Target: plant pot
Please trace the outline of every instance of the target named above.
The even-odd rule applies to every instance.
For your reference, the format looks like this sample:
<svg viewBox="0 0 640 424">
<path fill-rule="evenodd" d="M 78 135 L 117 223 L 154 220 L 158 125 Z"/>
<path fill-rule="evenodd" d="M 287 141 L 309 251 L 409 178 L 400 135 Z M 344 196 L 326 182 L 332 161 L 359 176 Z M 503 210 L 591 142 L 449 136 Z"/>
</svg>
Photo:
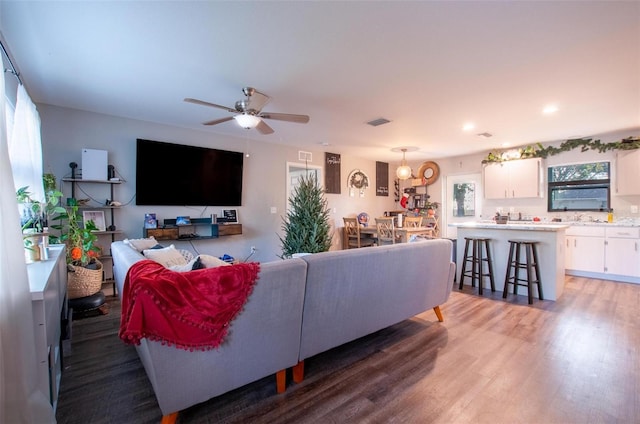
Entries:
<svg viewBox="0 0 640 424">
<path fill-rule="evenodd" d="M 25 253 L 25 259 L 27 263 L 35 262 L 42 260 L 40 244 L 43 238 L 43 233 L 39 233 L 34 229 L 25 229 L 23 233 L 23 241 Z"/>
<path fill-rule="evenodd" d="M 91 264 L 93 269 L 72 265 L 68 265 L 68 274 L 67 289 L 68 299 L 75 299 L 90 296 L 100 291 L 103 280 L 103 269 L 101 262 L 96 260 L 94 264 Z"/>
</svg>

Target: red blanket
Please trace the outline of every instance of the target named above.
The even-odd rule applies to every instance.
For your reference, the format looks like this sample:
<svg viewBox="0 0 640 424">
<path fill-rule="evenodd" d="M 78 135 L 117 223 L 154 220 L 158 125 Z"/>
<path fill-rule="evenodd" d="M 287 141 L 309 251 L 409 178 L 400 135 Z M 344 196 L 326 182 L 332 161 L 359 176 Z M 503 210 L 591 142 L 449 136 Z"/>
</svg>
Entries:
<svg viewBox="0 0 640 424">
<path fill-rule="evenodd" d="M 127 344 L 139 344 L 141 339 L 146 338 L 187 350 L 207 350 L 218 347 L 227 333 L 230 322 L 242 309 L 254 287 L 260 268 L 258 263 L 246 263 L 181 273 L 172 271 L 151 260 L 143 260 L 132 265 L 127 274 L 122 300 L 121 322 L 119 336 Z"/>
</svg>

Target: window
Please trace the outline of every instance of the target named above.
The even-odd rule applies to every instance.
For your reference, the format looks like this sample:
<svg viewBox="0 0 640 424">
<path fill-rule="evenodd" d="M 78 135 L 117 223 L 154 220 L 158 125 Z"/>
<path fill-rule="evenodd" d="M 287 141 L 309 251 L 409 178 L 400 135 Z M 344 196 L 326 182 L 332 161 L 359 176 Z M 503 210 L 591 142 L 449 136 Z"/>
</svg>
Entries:
<svg viewBox="0 0 640 424">
<path fill-rule="evenodd" d="M 456 217 L 475 216 L 475 184 L 471 182 L 472 183 L 457 183 L 453 184 L 453 216 Z"/>
<path fill-rule="evenodd" d="M 548 168 L 548 211 L 605 211 L 610 209 L 610 162 L 595 162 L 582 164 L 554 166 Z"/>
</svg>

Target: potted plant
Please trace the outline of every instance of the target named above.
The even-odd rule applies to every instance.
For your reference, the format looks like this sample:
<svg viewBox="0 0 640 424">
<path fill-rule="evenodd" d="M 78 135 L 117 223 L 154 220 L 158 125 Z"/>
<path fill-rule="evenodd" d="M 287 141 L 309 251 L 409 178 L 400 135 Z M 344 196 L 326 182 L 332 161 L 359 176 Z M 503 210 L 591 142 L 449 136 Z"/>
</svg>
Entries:
<svg viewBox="0 0 640 424">
<path fill-rule="evenodd" d="M 330 213 L 322 188 L 318 186 L 317 178 L 313 174 L 307 177 L 301 176 L 298 184 L 289 200 L 290 209 L 283 221 L 282 228 L 285 234 L 284 238 L 278 236 L 283 245 L 281 258 L 289 258 L 296 254 L 328 251 L 331 245 L 331 240 L 329 219 Z"/>
<path fill-rule="evenodd" d="M 41 260 L 41 253 L 39 245 L 43 236 L 44 221 L 42 209 L 42 203 L 31 198 L 32 194 L 28 190 L 28 186 L 24 186 L 16 191 L 16 196 L 19 206 L 21 221 L 21 228 L 23 235 L 23 245 L 25 249 L 25 259 L 29 262 L 33 262 Z"/>
<path fill-rule="evenodd" d="M 67 210 L 54 218 L 62 223 L 52 227 L 61 231 L 58 241 L 67 245 L 68 298 L 73 299 L 92 295 L 100 291 L 103 279 L 102 264 L 98 259 L 100 248 L 96 246 L 97 237 L 95 233 L 98 229 L 94 222 L 90 220 L 81 225 L 81 217 L 79 213 L 79 207 L 75 199 L 70 199 Z"/>
<path fill-rule="evenodd" d="M 426 204 L 427 212 L 427 216 L 431 218 L 435 217 L 436 211 L 438 209 L 439 203 L 437 202 L 432 202 L 428 201 Z"/>
</svg>

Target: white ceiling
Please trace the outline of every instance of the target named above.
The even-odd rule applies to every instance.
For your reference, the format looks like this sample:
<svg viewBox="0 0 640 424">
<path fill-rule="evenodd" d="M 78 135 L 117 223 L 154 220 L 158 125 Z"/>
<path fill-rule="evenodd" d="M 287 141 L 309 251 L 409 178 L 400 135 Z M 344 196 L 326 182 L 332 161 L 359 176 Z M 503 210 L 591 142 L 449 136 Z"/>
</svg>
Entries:
<svg viewBox="0 0 640 424">
<path fill-rule="evenodd" d="M 489 150 L 508 142 L 515 146 L 640 127 L 640 1 L 457 2 L 339 1 L 236 2 L 186 1 L 30 2 L 0 1 L 1 32 L 32 98 L 37 102 L 295 146 L 301 149 L 317 149 L 386 161 L 398 161 L 401 155 L 390 151 L 393 147 L 416 146 L 420 150 L 406 154 L 409 160 L 425 160 Z M 261 136 L 256 130 L 243 130 L 233 121 L 209 127 L 200 123 L 231 115 L 226 111 L 182 102 L 188 96 L 231 107 L 242 98 L 242 86 L 252 86 L 273 97 L 263 111 L 305 114 L 312 118 L 307 125 L 268 120 L 275 133 Z M 544 105 L 556 104 L 560 110 L 549 117 L 540 113 Z M 365 122 L 383 117 L 392 122 L 376 128 Z M 468 120 L 477 123 L 474 131 L 466 133 L 460 129 Z M 487 139 L 476 136 L 483 131 L 494 135 Z"/>
</svg>

